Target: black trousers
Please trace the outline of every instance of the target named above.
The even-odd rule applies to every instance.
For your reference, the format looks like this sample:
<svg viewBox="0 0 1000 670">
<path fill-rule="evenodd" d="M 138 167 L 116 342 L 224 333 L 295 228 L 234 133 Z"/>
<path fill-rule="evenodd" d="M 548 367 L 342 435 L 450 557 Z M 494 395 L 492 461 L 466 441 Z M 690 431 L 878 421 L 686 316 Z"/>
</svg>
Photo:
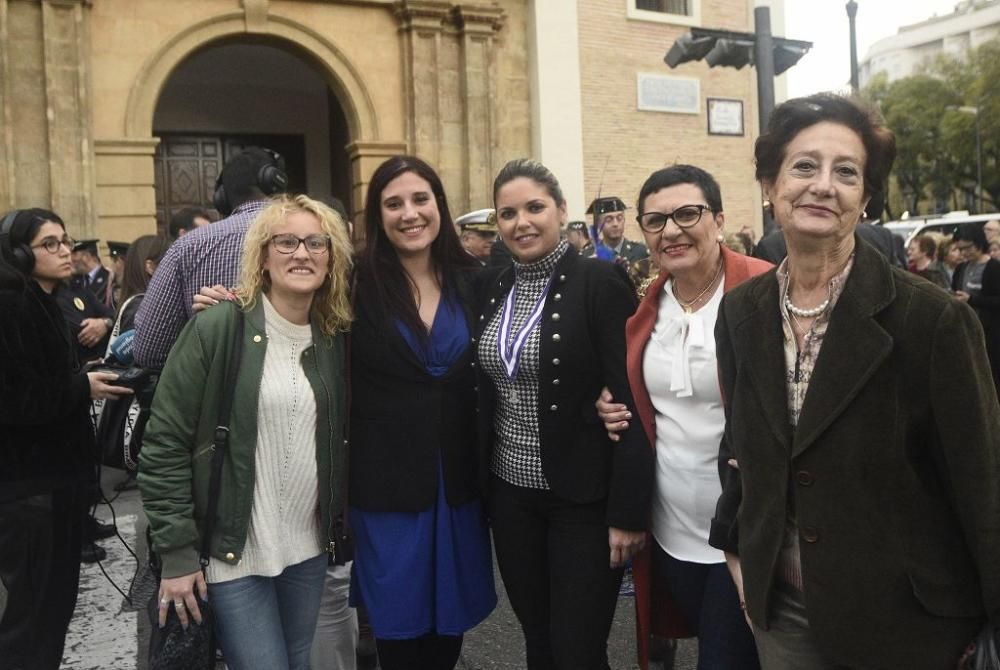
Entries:
<svg viewBox="0 0 1000 670">
<path fill-rule="evenodd" d="M 456 665 L 460 655 L 463 639 L 463 635 L 453 636 L 428 634 L 417 638 L 401 640 L 376 639 L 379 667 L 383 670 L 452 670 Z"/>
<path fill-rule="evenodd" d="M 0 670 L 58 670 L 62 658 L 65 636 L 76 605 L 80 568 L 81 535 L 84 513 L 83 486 L 68 486 L 46 494 L 0 504 L 0 576 L 7 591 L 7 602 L 0 621 Z"/>
<path fill-rule="evenodd" d="M 488 499 L 496 554 L 500 571 L 510 602 L 524 632 L 528 670 L 608 670 L 607 641 L 614 616 L 623 569 L 611 569 L 604 501 L 580 504 L 565 500 L 548 491 L 516 487 L 494 477 Z"/>
</svg>

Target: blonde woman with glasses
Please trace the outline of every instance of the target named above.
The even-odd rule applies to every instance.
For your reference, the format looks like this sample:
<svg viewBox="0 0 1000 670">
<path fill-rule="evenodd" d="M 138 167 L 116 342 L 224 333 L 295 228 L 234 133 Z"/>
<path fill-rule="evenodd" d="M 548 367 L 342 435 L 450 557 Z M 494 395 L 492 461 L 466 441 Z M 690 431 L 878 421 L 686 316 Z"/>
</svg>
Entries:
<svg viewBox="0 0 1000 670">
<path fill-rule="evenodd" d="M 183 625 L 202 621 L 198 598 L 211 597 L 218 637 L 229 668 L 307 669 L 328 561 L 340 535 L 346 487 L 344 334 L 352 320 L 348 288 L 352 250 L 343 221 L 328 206 L 304 196 L 282 196 L 263 209 L 246 234 L 237 299 L 200 313 L 187 325 L 172 350 L 160 380 L 141 455 L 139 482 L 156 552 L 163 558 L 159 622 L 174 607 Z M 217 514 L 210 544 L 211 559 L 203 573 L 199 562 L 214 434 L 221 400 L 229 393 L 233 398 L 228 451 L 223 462 Z M 245 323 L 240 364 L 232 387 L 225 382 L 230 343 L 241 312 Z"/>
</svg>

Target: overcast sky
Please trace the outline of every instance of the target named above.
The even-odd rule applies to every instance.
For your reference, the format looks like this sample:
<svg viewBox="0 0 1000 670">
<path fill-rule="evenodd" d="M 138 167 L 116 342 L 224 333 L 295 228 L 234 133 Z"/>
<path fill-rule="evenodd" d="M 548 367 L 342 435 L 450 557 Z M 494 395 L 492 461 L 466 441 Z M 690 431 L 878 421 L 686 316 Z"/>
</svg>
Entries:
<svg viewBox="0 0 1000 670">
<path fill-rule="evenodd" d="M 823 90 L 834 90 L 848 87 L 850 77 L 849 52 L 849 24 L 845 8 L 846 0 L 785 0 L 785 37 L 813 41 L 813 49 L 788 71 L 788 96 L 795 97 Z M 952 12 L 957 0 L 856 0 L 858 4 L 857 18 L 858 60 L 862 62 L 870 45 L 882 38 L 895 34 L 899 27 L 922 21 L 936 14 L 941 16 Z"/>
</svg>

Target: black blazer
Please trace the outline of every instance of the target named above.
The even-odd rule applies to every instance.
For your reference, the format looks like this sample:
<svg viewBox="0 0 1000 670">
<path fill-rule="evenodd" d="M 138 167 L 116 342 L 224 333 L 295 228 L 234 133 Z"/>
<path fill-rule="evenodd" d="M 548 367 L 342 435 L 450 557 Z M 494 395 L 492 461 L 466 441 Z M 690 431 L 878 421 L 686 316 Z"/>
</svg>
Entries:
<svg viewBox="0 0 1000 670">
<path fill-rule="evenodd" d="M 603 386 L 608 386 L 616 400 L 634 408 L 626 371 L 625 348 L 625 323 L 636 307 L 635 295 L 623 270 L 613 263 L 583 258 L 571 250 L 558 261 L 554 271 L 555 278 L 545 302 L 540 328 L 539 412 L 542 469 L 553 492 L 574 502 L 585 503 L 607 499 L 607 521 L 609 526 L 633 530 L 646 530 L 653 482 L 653 453 L 642 429 L 635 420 L 617 444 L 610 441 L 593 405 Z M 477 340 L 509 292 L 514 276 L 513 267 L 487 269 L 481 278 L 476 336 Z M 487 484 L 494 439 L 495 387 L 490 377 L 479 371 L 479 428 L 483 487 Z"/>
<path fill-rule="evenodd" d="M 987 616 L 1000 624 L 1000 411 L 987 364 L 980 325 L 971 310 L 922 278 L 890 266 L 880 253 L 856 236 L 855 263 L 833 312 L 795 431 L 788 420 L 778 284 L 773 270 L 732 290 L 723 299 L 716 327 L 717 351 L 727 420 L 719 461 L 724 487 L 712 525 L 711 545 L 740 555 L 748 613 L 756 625 L 767 627 L 771 591 L 786 523 L 786 508 L 791 502 L 796 514 L 810 630 L 828 662 L 852 667 L 933 670 L 952 668 Z M 726 463 L 736 457 L 738 471 Z"/>
<path fill-rule="evenodd" d="M 990 361 L 994 383 L 1000 390 L 1000 262 L 991 258 L 987 262 L 983 272 L 982 281 L 982 290 L 978 295 L 970 296 L 968 303 L 975 311 L 981 321 L 985 336 L 987 351 Z M 964 262 L 956 267 L 952 280 L 952 289 L 956 291 L 963 290 L 962 283 L 969 262 Z"/>
<path fill-rule="evenodd" d="M 350 335 L 351 359 L 351 418 L 349 436 L 349 504 L 368 511 L 395 512 L 420 512 L 430 507 L 437 495 L 439 464 L 443 470 L 446 495 L 450 505 L 457 506 L 478 498 L 477 476 L 475 376 L 472 344 L 445 375 L 432 378 L 395 326 L 379 307 L 371 281 L 366 281 L 364 272 L 359 272 L 356 286 L 355 317 Z M 472 297 L 471 276 L 475 269 L 459 271 L 454 283 L 472 333 L 471 311 Z"/>
</svg>

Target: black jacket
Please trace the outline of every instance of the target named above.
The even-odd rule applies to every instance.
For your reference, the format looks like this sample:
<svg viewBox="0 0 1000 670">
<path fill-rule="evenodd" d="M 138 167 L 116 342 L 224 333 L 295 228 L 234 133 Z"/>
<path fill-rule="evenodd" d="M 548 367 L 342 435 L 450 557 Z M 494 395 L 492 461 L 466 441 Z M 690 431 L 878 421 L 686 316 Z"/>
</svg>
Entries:
<svg viewBox="0 0 1000 670">
<path fill-rule="evenodd" d="M 653 482 L 653 453 L 641 426 L 635 421 L 616 444 L 610 441 L 593 405 L 604 385 L 608 387 L 616 400 L 634 408 L 626 371 L 625 346 L 625 323 L 636 307 L 636 298 L 623 270 L 613 263 L 584 258 L 571 251 L 559 260 L 554 271 L 555 278 L 544 305 L 540 329 L 539 413 L 542 468 L 553 493 L 580 504 L 606 499 L 608 526 L 633 530 L 646 530 Z M 514 275 L 513 267 L 488 269 L 482 277 L 476 333 L 478 339 L 509 292 Z M 479 419 L 481 480 L 484 487 L 489 477 L 488 466 L 493 447 L 496 392 L 491 378 L 479 372 Z"/>
<path fill-rule="evenodd" d="M 90 391 L 87 375 L 77 372 L 75 350 L 66 324 L 55 300 L 43 291 L 35 281 L 29 280 L 24 287 L 5 287 L 0 290 L 0 385 L 0 499 L 7 500 L 46 492 L 63 485 L 82 481 L 92 475 L 96 462 L 94 439 L 89 417 Z"/>
<path fill-rule="evenodd" d="M 987 262 L 983 272 L 982 281 L 982 288 L 979 294 L 970 296 L 968 303 L 975 311 L 983 327 L 987 351 L 990 361 L 991 371 L 995 386 L 1000 390 L 1000 262 L 991 258 Z M 968 266 L 968 262 L 964 262 L 956 267 L 952 280 L 952 289 L 956 291 L 963 290 L 964 275 Z"/>
<path fill-rule="evenodd" d="M 890 266 L 884 257 L 857 236 L 854 265 L 833 311 L 795 430 L 788 419 L 784 353 L 777 279 L 773 270 L 748 281 L 724 295 L 716 326 L 717 353 L 727 421 L 719 459 L 723 490 L 712 525 L 711 545 L 740 555 L 747 612 L 756 626 L 767 627 L 776 564 L 783 544 L 788 506 L 793 507 L 800 537 L 801 566 L 811 634 L 829 663 L 853 667 L 934 670 L 952 668 L 987 616 L 1000 624 L 1000 410 L 986 364 L 980 327 L 971 311 L 925 280 Z M 739 470 L 727 463 L 736 457 Z"/>
<path fill-rule="evenodd" d="M 431 377 L 389 317 L 380 309 L 371 281 L 366 281 L 364 272 L 359 272 L 356 286 L 355 317 L 350 336 L 351 358 L 351 421 L 349 429 L 349 504 L 364 510 L 386 512 L 420 512 L 430 507 L 437 495 L 439 464 L 443 471 L 447 501 L 454 507 L 479 497 L 477 483 L 475 374 L 472 345 L 444 376 Z M 473 294 L 471 284 L 474 269 L 460 272 L 453 282 L 472 332 L 470 307 Z"/>
</svg>

